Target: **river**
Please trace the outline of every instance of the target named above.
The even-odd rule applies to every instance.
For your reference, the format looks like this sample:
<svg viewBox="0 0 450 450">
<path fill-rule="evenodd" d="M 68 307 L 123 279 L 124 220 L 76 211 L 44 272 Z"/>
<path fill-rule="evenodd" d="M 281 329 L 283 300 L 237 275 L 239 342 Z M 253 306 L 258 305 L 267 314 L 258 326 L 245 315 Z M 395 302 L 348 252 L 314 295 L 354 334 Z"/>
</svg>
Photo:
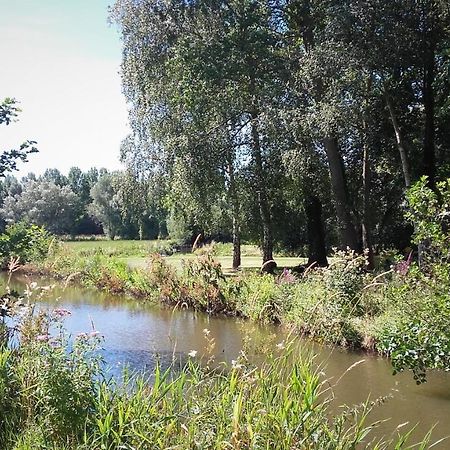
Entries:
<svg viewBox="0 0 450 450">
<path fill-rule="evenodd" d="M 164 365 L 169 363 L 173 357 L 184 359 L 193 349 L 201 356 L 207 345 L 204 330 L 208 330 L 208 338 L 215 341 L 214 355 L 217 361 L 231 361 L 237 359 L 242 349 L 259 359 L 267 350 L 286 339 L 286 331 L 279 327 L 258 325 L 250 322 L 231 318 L 213 317 L 187 310 L 176 310 L 149 305 L 142 302 L 71 285 L 65 289 L 58 284 L 39 304 L 42 308 L 65 308 L 72 312 L 65 322 L 71 335 L 91 331 L 93 327 L 104 336 L 103 355 L 113 375 L 119 375 L 125 365 L 137 370 L 152 370 L 158 360 Z M 414 436 L 424 436 L 434 425 L 433 440 L 450 435 L 450 374 L 442 372 L 429 373 L 427 384 L 417 386 L 408 372 L 393 376 L 389 362 L 382 358 L 304 342 L 304 346 L 315 353 L 317 363 L 323 365 L 324 371 L 334 392 L 333 409 L 338 412 L 342 404 L 353 405 L 383 397 L 389 397 L 374 409 L 369 421 L 386 420 L 379 425 L 376 434 L 380 436 L 389 436 L 398 425 L 408 422 L 400 431 L 404 432 L 416 425 Z M 22 277 L 13 279 L 12 288 L 22 289 L 27 279 Z M 450 439 L 433 448 L 450 449 Z M 49 283 L 45 280 L 37 280 L 40 285 Z"/>
</svg>

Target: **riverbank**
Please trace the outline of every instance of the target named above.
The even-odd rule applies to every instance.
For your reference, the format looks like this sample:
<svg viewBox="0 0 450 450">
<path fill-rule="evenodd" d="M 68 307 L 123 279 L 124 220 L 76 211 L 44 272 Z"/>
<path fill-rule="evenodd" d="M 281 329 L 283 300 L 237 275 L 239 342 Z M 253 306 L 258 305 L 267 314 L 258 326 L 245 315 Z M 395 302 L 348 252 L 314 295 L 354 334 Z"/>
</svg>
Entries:
<svg viewBox="0 0 450 450">
<path fill-rule="evenodd" d="M 397 439 L 397 425 L 410 422 L 401 429 L 405 432 L 419 422 L 409 440 L 410 444 L 420 441 L 437 421 L 444 423 L 448 413 L 448 378 L 434 373 L 426 386 L 416 386 L 408 374 L 392 377 L 387 361 L 372 357 L 364 357 L 358 352 L 340 351 L 297 339 L 293 348 L 289 344 L 291 337 L 283 328 L 219 316 L 211 316 L 190 310 L 158 307 L 147 302 L 130 300 L 90 288 L 82 288 L 77 282 L 64 288 L 64 283 L 53 284 L 50 280 L 14 275 L 9 286 L 18 293 L 24 292 L 33 306 L 34 316 L 41 322 L 25 333 L 27 345 L 20 350 L 31 360 L 20 362 L 19 358 L 10 359 L 7 371 L 0 371 L 0 376 L 8 374 L 8 387 L 19 374 L 26 375 L 27 396 L 22 399 L 47 397 L 42 403 L 47 409 L 41 410 L 14 431 L 15 446 L 0 445 L 4 449 L 22 449 L 17 442 L 24 438 L 29 448 L 95 448 L 94 439 L 100 439 L 105 445 L 115 432 L 125 441 L 114 441 L 109 448 L 128 443 L 135 444 L 133 432 L 150 425 L 130 414 L 150 406 L 133 397 L 125 427 L 129 430 L 122 435 L 120 425 L 114 417 L 104 436 L 92 421 L 98 419 L 105 423 L 115 406 L 111 403 L 102 406 L 102 411 L 86 419 L 87 436 L 75 437 L 68 432 L 61 436 L 61 424 L 71 420 L 65 416 L 65 408 L 71 410 L 77 397 L 71 393 L 72 387 L 84 396 L 86 387 L 76 377 L 86 373 L 82 366 L 75 370 L 73 356 L 80 362 L 82 354 L 71 355 L 58 347 L 62 336 L 71 336 L 84 345 L 104 335 L 104 340 L 98 341 L 107 369 L 107 377 L 113 376 L 121 382 L 123 363 L 129 364 L 132 370 L 145 371 L 153 377 L 158 363 L 160 372 L 172 367 L 177 374 L 188 359 L 195 367 L 199 361 L 203 368 L 199 386 L 209 383 L 210 376 L 227 376 L 230 369 L 245 375 L 256 369 L 268 370 L 275 357 L 281 363 L 270 368 L 269 381 L 287 386 L 290 380 L 281 377 L 282 373 L 289 375 L 292 361 L 303 367 L 298 376 L 301 380 L 310 373 L 320 376 L 321 395 L 317 399 L 316 407 L 323 406 L 330 428 L 345 416 L 344 426 L 351 427 L 365 417 L 364 404 L 375 410 L 364 419 L 370 435 L 361 438 L 366 444 L 383 439 L 392 442 L 384 448 L 392 448 Z M 266 439 L 280 440 L 280 448 L 288 448 L 284 437 L 269 429 L 256 431 L 261 437 L 259 441 Z M 197 411 L 206 418 L 205 426 L 214 434 L 216 429 L 209 421 L 220 421 L 209 409 Z M 448 435 L 444 424 L 433 430 L 433 441 Z M 352 448 L 342 435 L 337 442 L 331 441 L 332 448 Z M 77 442 L 77 446 L 49 445 L 54 438 Z M 252 380 L 251 374 L 248 389 L 262 389 L 261 380 Z M 191 448 L 178 443 L 182 436 L 167 437 L 180 448 Z M 200 398 L 192 407 L 206 408 L 206 399 Z M 308 448 L 328 448 L 324 439 Z M 22 400 L 20 395 L 13 395 L 16 411 Z M 170 403 L 173 393 L 171 389 L 161 401 Z M 55 324 L 55 320 L 64 321 L 67 333 Z M 45 324 L 45 316 L 53 323 L 50 334 Z M 117 386 L 109 385 L 111 398 Z M 61 367 L 63 361 L 69 364 L 69 371 Z M 18 319 L 27 317 L 21 309 Z M 249 423 L 243 418 L 240 423 L 245 427 Z M 17 320 L 16 330 L 24 330 Z M 135 393 L 130 384 L 127 394 Z M 212 395 L 210 401 L 221 401 Z M 162 427 L 154 432 L 164 434 Z M 124 403 L 129 400 L 123 391 Z M 93 353 L 86 353 L 88 361 Z M 272 385 L 266 384 L 264 389 L 270 389 Z M 97 383 L 94 388 L 99 390 L 101 385 Z M 226 442 L 230 435 L 222 437 Z M 178 433 L 179 422 L 174 433 Z M 243 405 L 246 411 L 251 407 Z M 190 418 L 184 410 L 184 417 Z M 139 422 L 135 429 L 133 422 Z"/>
<path fill-rule="evenodd" d="M 310 337 L 319 342 L 381 354 L 391 358 L 395 370 L 412 369 L 417 382 L 424 381 L 425 371 L 430 368 L 446 369 L 449 365 L 449 353 L 445 353 L 450 344 L 446 331 L 449 318 L 446 284 L 424 275 L 413 265 L 402 262 L 381 273 L 371 273 L 364 270 L 364 256 L 337 253 L 330 268 L 310 271 L 299 276 L 286 269 L 275 276 L 244 271 L 231 278 L 225 276 L 220 265 L 208 254 L 186 261 L 181 270 L 175 270 L 161 255 L 151 255 L 146 269 L 131 268 L 119 259 L 97 254 L 84 258 L 66 249 L 60 249 L 40 263 L 25 266 L 25 271 L 73 280 L 115 293 L 121 293 L 155 303 L 180 307 L 188 307 L 211 314 L 221 314 L 237 316 L 263 323 L 280 323 L 293 329 L 297 334 Z"/>
<path fill-rule="evenodd" d="M 94 352 L 103 343 L 97 332 L 79 334 L 72 342 L 64 328 L 64 320 L 71 312 L 60 307 L 43 314 L 33 315 L 22 312 L 17 324 L 21 334 L 20 346 L 13 351 L 0 346 L 0 410 L 5 420 L 0 421 L 0 448 L 7 450 L 49 449 L 53 450 L 130 449 L 186 449 L 265 448 L 285 450 L 306 449 L 352 449 L 358 446 L 369 448 L 408 448 L 408 433 L 401 437 L 395 426 L 384 439 L 377 432 L 378 422 L 371 423 L 367 415 L 377 405 L 368 401 L 356 406 L 341 407 L 337 413 L 330 406 L 332 395 L 330 383 L 307 355 L 297 353 L 296 347 L 287 343 L 267 350 L 264 361 L 255 366 L 243 356 L 226 366 L 212 369 L 205 360 L 201 366 L 192 351 L 186 364 L 162 369 L 159 365 L 150 374 L 151 382 L 145 377 L 132 377 L 124 371 L 122 380 L 110 381 Z M 214 343 L 206 330 L 205 336 L 210 346 Z M 420 448 L 427 448 L 428 436 Z M 53 326 L 57 333 L 48 333 Z"/>
</svg>

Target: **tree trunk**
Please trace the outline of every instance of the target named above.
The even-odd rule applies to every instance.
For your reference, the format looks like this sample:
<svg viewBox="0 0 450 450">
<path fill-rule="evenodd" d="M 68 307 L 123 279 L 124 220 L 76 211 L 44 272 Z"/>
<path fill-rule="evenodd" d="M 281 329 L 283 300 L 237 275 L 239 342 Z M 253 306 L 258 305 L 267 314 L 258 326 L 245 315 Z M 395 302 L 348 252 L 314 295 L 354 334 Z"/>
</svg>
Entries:
<svg viewBox="0 0 450 450">
<path fill-rule="evenodd" d="M 363 171 L 362 175 L 363 181 L 363 209 L 362 232 L 362 239 L 363 249 L 367 254 L 367 267 L 370 271 L 374 269 L 374 255 L 371 236 L 371 217 L 370 210 L 371 212 L 370 197 L 370 172 L 369 149 L 367 133 L 368 133 L 366 125 L 364 126 L 365 132 L 365 140 L 363 152 Z"/>
<path fill-rule="evenodd" d="M 374 259 L 374 254 L 372 242 L 371 195 L 370 188 L 371 182 L 370 159 L 370 148 L 373 144 L 372 133 L 369 126 L 370 114 L 369 96 L 372 89 L 372 79 L 369 74 L 367 82 L 367 99 L 365 102 L 363 124 L 364 143 L 363 146 L 363 167 L 362 171 L 363 189 L 362 228 L 362 242 L 364 252 L 367 252 L 366 256 L 367 266 L 368 270 L 373 270 L 375 266 Z"/>
<path fill-rule="evenodd" d="M 342 245 L 356 251 L 360 250 L 359 249 L 357 233 L 352 220 L 351 211 L 346 182 L 343 162 L 339 153 L 338 142 L 336 138 L 324 138 L 324 144 L 329 165 L 332 188 L 336 204 L 336 211 L 339 223 L 339 230 Z"/>
<path fill-rule="evenodd" d="M 140 218 L 138 222 L 138 230 L 139 240 L 143 240 L 144 231 L 143 222 L 142 218 Z"/>
<path fill-rule="evenodd" d="M 393 126 L 396 138 L 398 148 L 400 155 L 405 184 L 406 189 L 409 189 L 411 186 L 411 175 L 409 163 L 405 145 L 401 131 L 389 93 L 385 89 L 385 99 Z"/>
<path fill-rule="evenodd" d="M 233 253 L 232 268 L 235 270 L 239 268 L 241 264 L 241 252 L 240 235 L 240 231 L 239 224 L 237 219 L 234 215 L 233 218 L 233 228 L 232 232 L 233 234 L 232 238 L 233 242 Z"/>
<path fill-rule="evenodd" d="M 252 153 L 254 158 L 255 168 L 256 188 L 260 215 L 262 226 L 262 233 L 263 237 L 262 242 L 263 260 L 263 264 L 268 261 L 273 259 L 273 239 L 272 235 L 270 210 L 268 202 L 264 178 L 264 171 L 262 162 L 261 147 L 258 126 L 258 115 L 254 110 L 251 114 Z"/>
<path fill-rule="evenodd" d="M 433 85 L 435 80 L 435 44 L 432 42 L 427 45 L 425 52 L 424 65 L 423 96 L 423 100 L 425 113 L 424 143 L 423 152 L 422 173 L 428 177 L 428 184 L 430 188 L 434 189 L 436 180 L 435 142 L 435 102 Z"/>
<path fill-rule="evenodd" d="M 322 204 L 317 196 L 307 194 L 305 200 L 305 210 L 307 218 L 308 250 L 308 266 L 315 264 L 320 267 L 324 267 L 328 266 L 325 242 L 325 236 L 322 215 Z"/>
<path fill-rule="evenodd" d="M 232 266 L 235 270 L 239 268 L 241 264 L 241 253 L 240 238 L 239 203 L 237 195 L 233 159 L 233 151 L 231 148 L 228 152 L 228 161 L 229 189 L 229 198 L 231 203 L 232 219 L 232 231 L 233 253 L 233 259 Z"/>
</svg>

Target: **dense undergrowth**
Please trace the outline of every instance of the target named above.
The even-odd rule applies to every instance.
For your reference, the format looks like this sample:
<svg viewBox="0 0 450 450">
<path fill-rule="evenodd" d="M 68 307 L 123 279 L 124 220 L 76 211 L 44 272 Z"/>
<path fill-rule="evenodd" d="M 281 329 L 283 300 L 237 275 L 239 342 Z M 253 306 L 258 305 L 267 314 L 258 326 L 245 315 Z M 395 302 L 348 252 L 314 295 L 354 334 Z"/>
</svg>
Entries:
<svg viewBox="0 0 450 450">
<path fill-rule="evenodd" d="M 320 371 L 314 368 L 311 357 L 294 354 L 296 345 L 276 350 L 260 366 L 251 365 L 244 357 L 230 366 L 201 365 L 191 359 L 183 366 L 172 366 L 166 370 L 156 367 L 150 385 L 144 376 L 131 377 L 124 373 L 124 378 L 118 382 L 106 379 L 98 349 L 101 339 L 96 332 L 80 334 L 71 340 L 64 330 L 63 320 L 70 312 L 59 309 L 45 313 L 36 313 L 31 305 L 21 300 L 20 304 L 11 300 L 7 307 L 10 318 L 2 326 L 0 350 L 0 448 L 5 450 L 134 449 L 311 449 L 397 448 L 427 448 L 427 440 L 412 447 L 406 444 L 409 435 L 399 436 L 396 429 L 386 442 L 374 436 L 375 424 L 368 424 L 368 415 L 374 403 L 345 408 L 336 415 L 331 414 L 329 385 Z M 40 290 L 32 285 L 26 293 L 30 297 Z"/>
<path fill-rule="evenodd" d="M 253 272 L 242 272 L 233 277 L 226 277 L 212 255 L 207 253 L 184 262 L 181 271 L 177 271 L 158 254 L 150 255 L 146 269 L 131 269 L 121 260 L 99 254 L 83 257 L 64 248 L 58 248 L 43 261 L 37 262 L 26 269 L 71 279 L 116 293 L 123 293 L 158 303 L 192 308 L 212 314 L 234 315 L 265 323 L 279 323 L 293 328 L 298 334 L 308 336 L 320 342 L 381 353 L 391 358 L 395 372 L 411 368 L 417 382 L 425 381 L 425 370 L 435 368 L 448 370 L 450 366 L 450 339 L 447 326 L 450 322 L 449 275 L 447 265 L 436 266 L 433 273 L 423 273 L 409 260 L 396 262 L 386 271 L 366 272 L 364 255 L 342 252 L 337 252 L 329 268 L 310 270 L 299 276 L 286 269 L 275 276 Z"/>
</svg>

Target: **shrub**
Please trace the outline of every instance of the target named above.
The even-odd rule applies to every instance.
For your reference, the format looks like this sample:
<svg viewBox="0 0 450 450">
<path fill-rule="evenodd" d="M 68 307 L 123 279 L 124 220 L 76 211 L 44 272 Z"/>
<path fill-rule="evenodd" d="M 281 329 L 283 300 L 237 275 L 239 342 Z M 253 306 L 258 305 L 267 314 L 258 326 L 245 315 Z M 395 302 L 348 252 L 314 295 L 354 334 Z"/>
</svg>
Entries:
<svg viewBox="0 0 450 450">
<path fill-rule="evenodd" d="M 157 300 L 167 303 L 177 303 L 182 301 L 182 288 L 180 279 L 174 268 L 169 265 L 160 254 L 157 253 L 150 255 L 146 273 L 150 286 L 153 291 L 152 297 L 157 297 Z"/>
<path fill-rule="evenodd" d="M 20 263 L 32 262 L 37 261 L 42 261 L 48 254 L 51 245 L 56 245 L 55 241 L 49 233 L 43 228 L 36 225 L 23 222 L 20 222 L 7 226 L 5 232 L 0 237 L 0 256 L 4 267 L 10 258 L 19 258 Z"/>
<path fill-rule="evenodd" d="M 9 448 L 8 441 L 11 437 L 24 444 L 31 440 L 35 444 L 36 436 L 45 437 L 45 441 L 67 445 L 82 438 L 87 418 L 95 405 L 96 391 L 95 383 L 99 376 L 101 359 L 96 352 L 101 339 L 96 332 L 81 334 L 71 341 L 63 326 L 64 317 L 71 313 L 62 309 L 56 309 L 50 312 L 34 312 L 34 308 L 30 305 L 17 310 L 12 306 L 7 309 L 14 322 L 15 342 L 0 349 L 0 404 L 2 416 L 5 420 L 0 421 L 0 448 Z M 37 292 L 37 287 L 33 285 L 26 295 L 32 295 Z M 30 444 L 28 448 L 38 448 Z"/>
<path fill-rule="evenodd" d="M 273 276 L 268 274 L 261 275 L 259 274 L 248 274 L 242 281 L 242 285 L 237 302 L 237 307 L 240 313 L 245 317 L 255 320 L 267 323 L 272 323 L 281 322 L 284 315 L 283 311 L 288 309 L 287 303 L 289 302 L 289 297 L 282 294 L 287 294 L 289 290 L 284 290 L 282 285 L 278 284 Z"/>
<path fill-rule="evenodd" d="M 328 268 L 324 270 L 324 279 L 326 287 L 333 293 L 336 301 L 340 304 L 343 309 L 352 314 L 359 315 L 363 313 L 360 303 L 360 296 L 362 289 L 367 282 L 364 272 L 366 263 L 366 259 L 364 255 L 359 255 L 352 251 L 339 251 L 335 253 L 333 262 Z"/>
<path fill-rule="evenodd" d="M 414 184 L 408 192 L 407 197 L 409 209 L 406 213 L 406 217 L 414 224 L 414 242 L 423 246 L 422 250 L 424 263 L 428 264 L 441 261 L 448 262 L 450 257 L 450 240 L 448 232 L 450 225 L 450 178 L 442 182 L 437 183 L 436 190 L 432 190 L 428 185 L 427 177 L 422 177 L 418 182 Z"/>
</svg>

